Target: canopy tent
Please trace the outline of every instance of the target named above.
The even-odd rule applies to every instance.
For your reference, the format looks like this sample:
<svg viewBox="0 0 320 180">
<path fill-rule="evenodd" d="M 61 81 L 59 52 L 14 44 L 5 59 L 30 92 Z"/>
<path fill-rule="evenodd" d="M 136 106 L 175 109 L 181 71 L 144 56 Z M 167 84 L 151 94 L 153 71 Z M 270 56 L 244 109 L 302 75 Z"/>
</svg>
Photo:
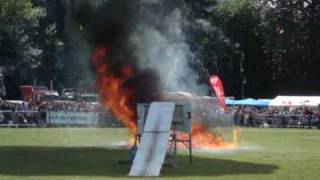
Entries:
<svg viewBox="0 0 320 180">
<path fill-rule="evenodd" d="M 258 101 L 261 107 L 262 106 L 269 106 L 269 104 L 271 101 L 271 99 L 258 99 Z"/>
<path fill-rule="evenodd" d="M 234 99 L 226 98 L 225 100 L 225 104 L 228 105 L 234 105 L 235 104 L 235 100 Z"/>
<path fill-rule="evenodd" d="M 245 106 L 259 106 L 263 107 L 268 106 L 268 105 L 270 101 L 271 100 L 265 99 L 260 99 L 258 100 L 250 98 L 248 99 L 239 100 L 235 100 L 227 98 L 226 97 L 226 101 L 225 101 L 227 105 Z"/>
<path fill-rule="evenodd" d="M 320 96 L 278 96 L 274 99 L 270 101 L 269 106 L 319 106 L 320 104 Z"/>
</svg>

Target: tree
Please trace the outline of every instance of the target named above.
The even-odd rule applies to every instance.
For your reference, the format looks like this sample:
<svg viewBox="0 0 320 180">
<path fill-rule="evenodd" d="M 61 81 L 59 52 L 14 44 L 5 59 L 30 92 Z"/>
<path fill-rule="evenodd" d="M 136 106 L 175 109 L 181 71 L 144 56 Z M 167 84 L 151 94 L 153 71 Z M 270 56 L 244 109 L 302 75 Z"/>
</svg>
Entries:
<svg viewBox="0 0 320 180">
<path fill-rule="evenodd" d="M 209 75 L 214 74 L 220 75 L 223 80 L 226 87 L 226 94 L 229 95 L 241 96 L 241 92 L 240 90 L 242 79 L 240 70 L 241 70 L 240 60 L 241 58 L 241 54 L 238 50 L 238 44 L 235 42 L 230 40 L 223 31 L 221 24 L 221 20 L 218 11 L 218 5 L 216 0 L 209 0 L 199 1 L 185 0 L 187 7 L 187 17 L 190 22 L 189 31 L 189 43 L 191 44 L 191 48 L 195 55 L 191 63 L 201 76 L 200 82 L 208 82 Z"/>
<path fill-rule="evenodd" d="M 269 54 L 273 73 L 272 77 L 275 82 L 275 91 L 279 93 L 302 94 L 314 94 L 320 89 L 318 85 L 319 67 L 318 59 L 320 58 L 320 54 L 317 48 L 320 44 L 320 19 L 320 2 L 316 0 L 305 0 L 279 1 L 263 0 L 262 3 L 263 7 L 262 11 L 263 17 L 261 25 L 265 39 L 265 52 Z"/>
<path fill-rule="evenodd" d="M 39 19 L 44 16 L 45 12 L 42 7 L 34 6 L 31 0 L 0 0 L 0 5 L 1 9 L 0 16 L 0 66 L 4 67 L 6 71 L 6 74 L 10 76 L 10 84 L 8 84 L 9 93 L 9 97 L 12 96 L 17 96 L 17 89 L 14 93 L 15 88 L 13 87 L 17 85 L 27 79 L 28 76 L 33 73 L 33 71 L 38 65 L 37 57 L 42 53 L 41 49 L 37 48 L 33 41 L 32 42 L 31 36 L 35 33 L 35 29 L 39 24 Z"/>
<path fill-rule="evenodd" d="M 261 32 L 260 26 L 261 22 L 261 7 L 257 0 L 241 0 L 237 1 L 225 0 L 219 6 L 220 19 L 222 20 L 221 25 L 227 37 L 238 44 L 238 50 L 241 54 L 240 64 L 241 74 L 243 76 L 241 89 L 237 90 L 243 92 L 242 96 L 258 97 L 262 95 L 267 96 L 272 93 L 272 82 L 271 78 L 272 70 L 270 69 L 268 55 L 265 53 L 263 48 L 264 44 L 264 37 Z"/>
<path fill-rule="evenodd" d="M 49 86 L 51 80 L 57 85 L 62 86 L 63 82 L 59 78 L 59 74 L 61 74 L 62 68 L 64 64 L 62 56 L 65 44 L 65 33 L 64 35 L 65 27 L 65 5 L 63 1 L 59 0 L 50 1 L 40 0 L 34 0 L 33 3 L 38 6 L 44 7 L 46 10 L 46 15 L 40 18 L 39 25 L 35 30 L 37 33 L 32 37 L 37 47 L 43 51 L 38 58 L 39 63 L 36 69 L 34 78 L 36 78 L 38 83 L 40 84 Z"/>
<path fill-rule="evenodd" d="M 222 21 L 221 26 L 225 35 L 231 39 L 231 41 L 239 43 L 239 49 L 242 54 L 242 63 L 245 80 L 244 86 L 245 96 L 256 97 L 264 96 L 268 97 L 280 94 L 315 94 L 319 89 L 317 85 L 319 73 L 319 65 L 318 61 L 320 52 L 316 50 L 319 45 L 319 30 L 320 2 L 315 0 L 295 0 L 291 1 L 257 0 L 241 0 L 237 1 L 225 0 L 219 4 L 219 17 Z"/>
<path fill-rule="evenodd" d="M 39 18 L 44 15 L 44 11 L 41 7 L 37 7 L 33 6 L 31 0 L 0 0 L 1 13 L 0 16 L 0 51 L 1 57 L 0 65 L 4 66 L 9 65 L 28 64 L 35 65 L 32 58 L 40 53 L 33 46 L 32 40 L 30 39 L 30 35 L 34 34 L 34 28 L 39 25 Z M 20 62 L 19 58 L 23 58 Z"/>
</svg>

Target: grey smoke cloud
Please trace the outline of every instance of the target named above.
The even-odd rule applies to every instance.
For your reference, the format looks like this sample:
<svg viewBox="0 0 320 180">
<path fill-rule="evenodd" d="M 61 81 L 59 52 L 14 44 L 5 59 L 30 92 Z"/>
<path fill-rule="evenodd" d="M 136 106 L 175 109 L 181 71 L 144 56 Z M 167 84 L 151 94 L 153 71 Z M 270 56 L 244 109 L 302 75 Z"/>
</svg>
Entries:
<svg viewBox="0 0 320 180">
<path fill-rule="evenodd" d="M 90 69 L 88 60 L 90 57 L 91 52 L 91 48 L 90 44 L 88 44 L 87 40 L 84 36 L 85 33 L 81 30 L 82 26 L 76 22 L 74 20 L 72 16 L 72 5 L 70 2 L 66 2 L 66 9 L 65 24 L 66 24 L 65 28 L 66 38 L 68 42 L 64 56 L 64 65 L 65 65 L 63 73 L 66 82 L 73 87 L 77 87 L 81 89 L 88 89 L 92 84 L 94 78 Z M 76 69 L 76 74 L 75 72 Z"/>
<path fill-rule="evenodd" d="M 104 2 L 93 10 L 86 6 L 79 6 L 79 10 L 75 13 L 77 21 L 85 27 L 87 26 L 94 44 L 103 44 L 106 42 L 114 41 L 121 42 L 122 46 L 127 43 L 128 46 L 125 45 L 130 54 L 126 55 L 131 61 L 138 61 L 137 65 L 138 69 L 145 70 L 151 69 L 157 72 L 161 78 L 160 82 L 162 90 L 167 91 L 186 91 L 200 95 L 207 95 L 209 90 L 207 84 L 198 84 L 199 76 L 197 72 L 191 67 L 189 63 L 195 56 L 187 42 L 187 38 L 185 24 L 194 24 L 201 29 L 206 29 L 208 32 L 212 30 L 212 25 L 204 20 L 199 20 L 199 22 L 189 22 L 184 15 L 183 10 L 174 3 L 170 1 L 148 0 L 131 1 L 117 0 L 101 0 Z M 133 13 L 128 19 L 125 14 L 130 14 Z M 135 13 L 138 13 L 137 18 L 130 18 L 136 16 Z M 137 7 L 135 2 L 140 2 Z M 124 54 L 127 52 L 123 51 L 120 53 Z M 130 57 L 132 52 L 134 57 Z M 83 12 L 92 12 L 88 13 L 83 14 Z M 124 7 L 132 7 L 127 9 Z M 117 39 L 109 39 L 114 37 Z M 113 6 L 112 8 L 107 6 Z"/>
<path fill-rule="evenodd" d="M 212 32 L 216 30 L 217 29 L 213 26 L 212 25 L 210 22 L 204 19 L 197 19 L 195 22 L 194 27 L 195 25 L 195 28 L 203 30 L 206 32 Z"/>
<path fill-rule="evenodd" d="M 206 95 L 208 91 L 207 85 L 203 84 L 198 84 L 199 75 L 190 67 L 189 62 L 193 55 L 190 49 L 184 29 L 184 23 L 187 21 L 180 10 L 176 8 L 161 17 L 153 11 L 148 11 L 143 12 L 143 17 L 147 17 L 140 20 L 140 21 L 130 38 L 130 43 L 137 48 L 135 54 L 139 60 L 139 66 L 142 68 L 151 68 L 157 70 L 161 78 L 162 88 L 166 91 L 186 91 L 202 95 Z"/>
</svg>

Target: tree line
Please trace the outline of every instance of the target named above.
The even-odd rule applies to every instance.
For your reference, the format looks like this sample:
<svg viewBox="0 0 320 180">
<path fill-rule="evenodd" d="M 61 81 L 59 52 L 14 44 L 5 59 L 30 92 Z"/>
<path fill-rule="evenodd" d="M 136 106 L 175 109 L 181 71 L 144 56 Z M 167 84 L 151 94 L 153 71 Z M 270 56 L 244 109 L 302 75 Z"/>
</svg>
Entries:
<svg viewBox="0 0 320 180">
<path fill-rule="evenodd" d="M 179 0 L 188 21 L 185 30 L 188 35 L 188 40 L 194 55 L 190 61 L 190 65 L 197 70 L 200 76 L 199 82 L 207 83 L 209 74 L 218 74 L 223 79 L 227 96 L 234 96 L 238 98 L 247 97 L 272 97 L 279 94 L 285 94 L 308 95 L 319 94 L 320 86 L 318 78 L 320 74 L 320 53 L 319 49 L 320 45 L 320 1 L 315 0 Z M 16 98 L 19 93 L 18 85 L 35 83 L 44 85 L 48 85 L 52 79 L 57 89 L 69 87 L 88 86 L 93 82 L 90 73 L 88 60 L 91 48 L 81 44 L 82 38 L 81 26 L 72 21 L 70 17 L 72 13 L 72 0 L 0 0 L 0 66 L 4 67 L 8 94 L 9 98 Z M 74 51 L 80 51 L 84 53 L 79 55 Z M 77 74 L 73 72 L 77 69 Z"/>
</svg>

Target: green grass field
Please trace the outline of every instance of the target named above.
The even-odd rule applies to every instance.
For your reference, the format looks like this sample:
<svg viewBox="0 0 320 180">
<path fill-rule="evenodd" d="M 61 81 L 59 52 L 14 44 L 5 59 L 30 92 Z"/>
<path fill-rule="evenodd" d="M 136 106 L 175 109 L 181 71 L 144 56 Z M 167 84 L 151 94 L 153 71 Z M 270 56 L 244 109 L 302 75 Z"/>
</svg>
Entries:
<svg viewBox="0 0 320 180">
<path fill-rule="evenodd" d="M 0 179 L 37 179 L 41 180 L 52 179 L 108 179 L 116 178 L 125 179 L 129 171 L 130 166 L 126 164 L 119 164 L 118 160 L 128 160 L 128 151 L 109 147 L 113 144 L 125 143 L 128 138 L 128 132 L 124 129 L 24 129 L 0 129 Z M 197 152 L 194 155 L 194 160 L 193 164 L 188 164 L 186 153 L 181 153 L 179 157 L 179 168 L 163 167 L 161 179 L 241 179 L 245 180 L 250 179 L 300 179 L 319 179 L 320 171 L 320 130 L 286 129 L 242 129 L 240 140 L 240 147 L 247 147 L 249 149 L 232 152 L 215 152 L 211 153 Z"/>
</svg>

